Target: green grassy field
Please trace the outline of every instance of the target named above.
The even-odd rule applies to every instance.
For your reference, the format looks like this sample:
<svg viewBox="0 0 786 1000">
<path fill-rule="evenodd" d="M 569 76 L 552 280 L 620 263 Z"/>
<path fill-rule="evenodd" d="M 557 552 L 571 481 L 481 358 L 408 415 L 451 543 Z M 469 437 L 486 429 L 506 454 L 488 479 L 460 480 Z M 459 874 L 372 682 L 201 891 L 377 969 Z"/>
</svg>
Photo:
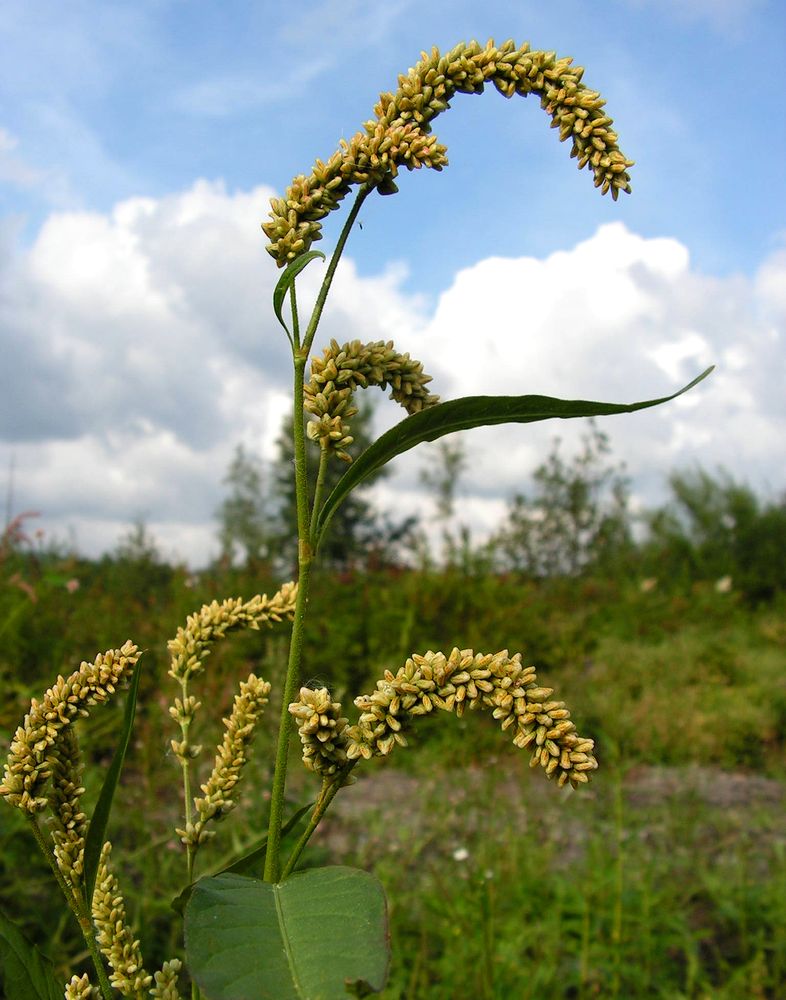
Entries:
<svg viewBox="0 0 786 1000">
<path fill-rule="evenodd" d="M 581 731 L 596 739 L 601 767 L 589 787 L 568 795 L 549 784 L 487 716 L 427 718 L 412 731 L 410 747 L 358 769 L 359 782 L 342 792 L 303 861 L 351 863 L 376 871 L 389 893 L 393 960 L 385 1000 L 555 997 L 774 998 L 786 995 L 786 607 L 781 601 L 753 607 L 707 583 L 643 591 L 639 581 L 577 580 L 538 585 L 504 577 L 469 577 L 455 570 L 437 574 L 392 572 L 317 579 L 313 596 L 314 614 L 305 657 L 310 679 L 328 683 L 344 705 L 411 652 L 459 647 L 520 650 L 568 703 Z M 184 861 L 172 827 L 180 821 L 179 773 L 167 742 L 174 734 L 166 709 L 175 693 L 168 678 L 165 641 L 203 600 L 276 587 L 235 574 L 190 576 L 167 567 L 132 580 L 129 567 L 76 563 L 59 567 L 60 576 L 80 579 L 77 592 L 40 577 L 36 603 L 19 593 L 0 607 L 1 734 L 6 742 L 30 699 L 66 671 L 130 636 L 146 650 L 137 725 L 110 833 L 119 874 L 149 968 L 178 951 L 181 925 L 168 904 L 184 883 Z M 200 857 L 203 872 L 239 851 L 263 830 L 284 634 L 242 636 L 217 648 L 198 692 L 205 707 L 200 741 L 214 745 L 235 684 L 255 668 L 275 684 L 244 799 Z M 0 808 L 0 890 L 3 906 L 55 962 L 61 974 L 88 966 L 75 925 L 52 905 L 55 888 L 14 810 Z M 94 794 L 118 724 L 120 704 L 96 712 L 81 734 L 93 766 L 86 774 L 87 795 Z M 301 768 L 293 745 L 291 807 L 313 798 L 317 783 Z"/>
</svg>

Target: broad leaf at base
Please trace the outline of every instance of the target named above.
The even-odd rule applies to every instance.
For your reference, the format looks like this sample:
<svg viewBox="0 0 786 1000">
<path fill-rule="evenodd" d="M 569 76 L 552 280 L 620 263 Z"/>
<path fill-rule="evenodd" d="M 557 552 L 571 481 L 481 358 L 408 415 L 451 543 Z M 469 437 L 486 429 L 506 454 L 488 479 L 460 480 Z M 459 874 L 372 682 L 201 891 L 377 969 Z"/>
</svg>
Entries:
<svg viewBox="0 0 786 1000">
<path fill-rule="evenodd" d="M 337 866 L 297 872 L 278 885 L 229 873 L 197 881 L 185 912 L 186 964 L 208 1000 L 346 1000 L 347 984 L 361 981 L 376 993 L 384 987 L 389 961 L 389 940 L 385 897 L 380 883 L 372 874 L 355 869 Z"/>
</svg>

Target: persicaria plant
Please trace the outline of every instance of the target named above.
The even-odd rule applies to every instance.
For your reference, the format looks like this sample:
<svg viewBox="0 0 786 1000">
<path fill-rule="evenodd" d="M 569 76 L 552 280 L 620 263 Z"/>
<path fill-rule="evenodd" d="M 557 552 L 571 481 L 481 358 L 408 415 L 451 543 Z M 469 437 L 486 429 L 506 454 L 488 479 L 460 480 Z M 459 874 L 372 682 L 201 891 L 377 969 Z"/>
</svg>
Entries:
<svg viewBox="0 0 786 1000">
<path fill-rule="evenodd" d="M 175 731 L 170 747 L 182 774 L 184 816 L 176 832 L 184 852 L 184 889 L 173 905 L 185 924 L 183 952 L 150 971 L 126 917 L 121 858 L 114 857 L 106 829 L 130 737 L 143 658 L 132 641 L 80 665 L 34 702 L 13 737 L 0 791 L 10 806 L 21 810 L 83 934 L 95 970 L 58 985 L 50 964 L 5 917 L 0 918 L 0 949 L 8 1000 L 138 997 L 179 998 L 183 991 L 212 1000 L 324 1000 L 381 991 L 389 963 L 385 898 L 379 881 L 367 872 L 341 866 L 298 869 L 303 850 L 337 794 L 362 772 L 368 762 L 407 745 L 407 733 L 420 716 L 479 709 L 490 712 L 513 744 L 530 754 L 530 764 L 558 786 L 583 787 L 598 766 L 591 737 L 577 731 L 567 707 L 518 652 L 463 649 L 415 652 L 402 664 L 392 664 L 369 692 L 357 692 L 354 712 L 334 699 L 328 686 L 303 686 L 301 663 L 311 572 L 334 512 L 357 486 L 400 454 L 426 441 L 478 426 L 625 413 L 656 405 L 680 394 L 625 405 L 531 395 L 512 397 L 478 396 L 440 402 L 421 363 L 392 342 L 336 342 L 311 355 L 336 269 L 362 205 L 371 194 L 393 195 L 400 170 L 446 167 L 446 151 L 430 128 L 456 94 L 480 94 L 489 82 L 505 97 L 536 95 L 580 168 L 588 167 L 601 193 L 629 192 L 629 166 L 600 95 L 582 82 L 583 71 L 566 58 L 508 43 L 461 44 L 443 55 L 435 48 L 380 98 L 369 121 L 325 161 L 317 160 L 309 174 L 296 177 L 263 225 L 270 253 L 281 270 L 272 305 L 291 346 L 293 366 L 293 425 L 298 536 L 298 578 L 273 594 L 214 602 L 190 616 L 169 645 L 175 694 L 169 712 Z M 288 627 L 289 655 L 282 692 L 254 673 L 240 683 L 210 770 L 200 768 L 203 748 L 192 741 L 192 725 L 199 710 L 198 682 L 214 644 L 236 630 Z M 258 851 L 199 878 L 198 853 L 222 817 L 234 808 L 257 726 L 270 696 L 280 701 L 280 721 L 270 799 L 269 827 Z M 123 688 L 127 690 L 121 734 L 91 817 L 84 813 L 78 720 Z M 408 415 L 352 461 L 349 452 L 356 393 L 371 386 L 387 389 Z M 320 254 L 311 247 L 321 236 L 321 221 L 354 190 L 355 196 L 314 302 L 304 313 L 296 295 L 296 278 Z M 290 816 L 284 816 L 289 742 L 295 725 L 302 741 L 303 762 L 318 783 L 314 803 Z M 319 448 L 319 471 L 313 493 L 306 476 L 306 447 Z M 326 495 L 326 472 L 331 461 L 348 463 L 336 486 Z M 282 850 L 282 836 L 301 822 L 303 832 L 288 852 Z"/>
</svg>

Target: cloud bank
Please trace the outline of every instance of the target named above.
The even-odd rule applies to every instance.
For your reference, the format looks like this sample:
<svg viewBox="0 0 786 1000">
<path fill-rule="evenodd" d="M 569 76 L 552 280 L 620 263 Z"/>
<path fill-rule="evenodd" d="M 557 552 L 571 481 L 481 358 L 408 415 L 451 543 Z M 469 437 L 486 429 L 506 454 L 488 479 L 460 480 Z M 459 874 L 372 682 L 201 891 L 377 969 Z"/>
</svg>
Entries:
<svg viewBox="0 0 786 1000">
<path fill-rule="evenodd" d="M 221 480 L 238 441 L 270 458 L 284 411 L 290 378 L 287 341 L 270 312 L 271 293 L 278 274 L 266 254 L 259 226 L 271 190 L 228 192 L 222 184 L 199 181 L 187 190 L 161 199 L 137 198 L 118 203 L 110 213 L 52 213 L 28 249 L 17 247 L 10 225 L 0 229 L 0 469 L 14 465 L 14 509 L 40 509 L 48 532 L 74 540 L 89 555 L 112 547 L 131 519 L 145 517 L 166 554 L 203 562 L 215 551 L 213 514 L 221 499 Z M 718 371 L 696 391 L 658 410 L 603 421 L 618 457 L 626 461 L 642 500 L 657 498 L 667 471 L 681 464 L 721 465 L 758 487 L 783 488 L 785 403 L 780 383 L 786 310 L 786 250 L 765 258 L 754 278 L 715 278 L 694 271 L 686 248 L 674 239 L 645 239 L 616 223 L 547 258 L 487 258 L 458 273 L 433 306 L 403 291 L 402 266 L 362 278 L 350 258 L 340 268 L 320 339 L 389 339 L 424 362 L 443 398 L 482 393 L 533 393 L 623 401 L 665 395 L 714 362 Z M 579 429 L 563 424 L 475 430 L 465 435 L 471 466 L 463 482 L 465 516 L 479 532 L 492 526 L 513 491 L 525 489 L 553 434 L 574 439 Z M 397 461 L 395 475 L 378 488 L 378 500 L 401 511 L 424 508 L 417 472 L 429 453 L 417 451 Z M 301 304 L 315 295 L 321 268 L 313 264 L 299 285 Z M 379 428 L 400 419 L 398 407 L 378 406 Z"/>
</svg>

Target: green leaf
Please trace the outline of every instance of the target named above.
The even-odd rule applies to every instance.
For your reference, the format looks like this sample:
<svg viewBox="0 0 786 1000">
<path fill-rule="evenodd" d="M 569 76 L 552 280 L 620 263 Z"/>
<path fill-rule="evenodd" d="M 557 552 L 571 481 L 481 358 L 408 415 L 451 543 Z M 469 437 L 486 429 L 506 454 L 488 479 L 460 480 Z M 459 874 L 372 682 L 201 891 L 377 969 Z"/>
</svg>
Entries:
<svg viewBox="0 0 786 1000">
<path fill-rule="evenodd" d="M 290 287 L 300 272 L 313 260 L 317 258 L 326 259 L 325 254 L 319 251 L 312 250 L 298 257 L 287 265 L 277 283 L 273 295 L 273 307 L 276 316 L 289 336 L 290 332 L 282 314 L 283 306 Z"/>
<path fill-rule="evenodd" d="M 439 404 L 408 417 L 381 436 L 350 465 L 326 500 L 317 517 L 315 536 L 316 546 L 320 544 L 332 515 L 350 492 L 368 477 L 399 455 L 425 441 L 432 441 L 451 433 L 478 427 L 507 423 L 528 423 L 554 418 L 590 417 L 632 412 L 662 404 L 688 391 L 708 376 L 715 366 L 711 366 L 687 385 L 669 396 L 627 404 L 620 404 L 581 400 L 564 400 L 540 395 L 510 396 L 478 396 L 466 397 Z"/>
<path fill-rule="evenodd" d="M 362 982 L 378 993 L 385 984 L 389 959 L 389 941 L 385 897 L 380 883 L 372 874 L 346 867 L 327 867 L 299 872 L 277 885 L 228 873 L 198 881 L 185 913 L 185 937 L 188 968 L 209 1000 L 345 1000 L 348 986 Z"/>
<path fill-rule="evenodd" d="M 133 726 L 139 683 L 141 662 L 136 663 L 128 691 L 122 726 L 114 756 L 108 769 L 90 822 L 85 840 L 84 859 L 84 880 L 86 901 L 89 909 L 92 899 L 98 866 L 115 792 L 121 773 Z"/>
<path fill-rule="evenodd" d="M 227 873 L 244 874 L 253 869 L 263 871 L 268 835 L 266 833 L 255 842 L 256 846 L 225 866 L 213 872 L 211 876 Z M 293 829 L 309 810 L 313 809 L 314 801 L 301 807 L 286 821 L 281 830 L 282 838 Z M 171 901 L 171 908 L 182 915 L 186 905 L 192 894 L 196 882 L 192 882 L 176 897 Z"/>
<path fill-rule="evenodd" d="M 52 964 L 34 945 L 30 943 L 16 925 L 0 909 L 0 984 L 3 988 L 0 994 L 8 1000 L 63 1000 L 63 986 L 58 984 L 54 977 Z"/>
</svg>

